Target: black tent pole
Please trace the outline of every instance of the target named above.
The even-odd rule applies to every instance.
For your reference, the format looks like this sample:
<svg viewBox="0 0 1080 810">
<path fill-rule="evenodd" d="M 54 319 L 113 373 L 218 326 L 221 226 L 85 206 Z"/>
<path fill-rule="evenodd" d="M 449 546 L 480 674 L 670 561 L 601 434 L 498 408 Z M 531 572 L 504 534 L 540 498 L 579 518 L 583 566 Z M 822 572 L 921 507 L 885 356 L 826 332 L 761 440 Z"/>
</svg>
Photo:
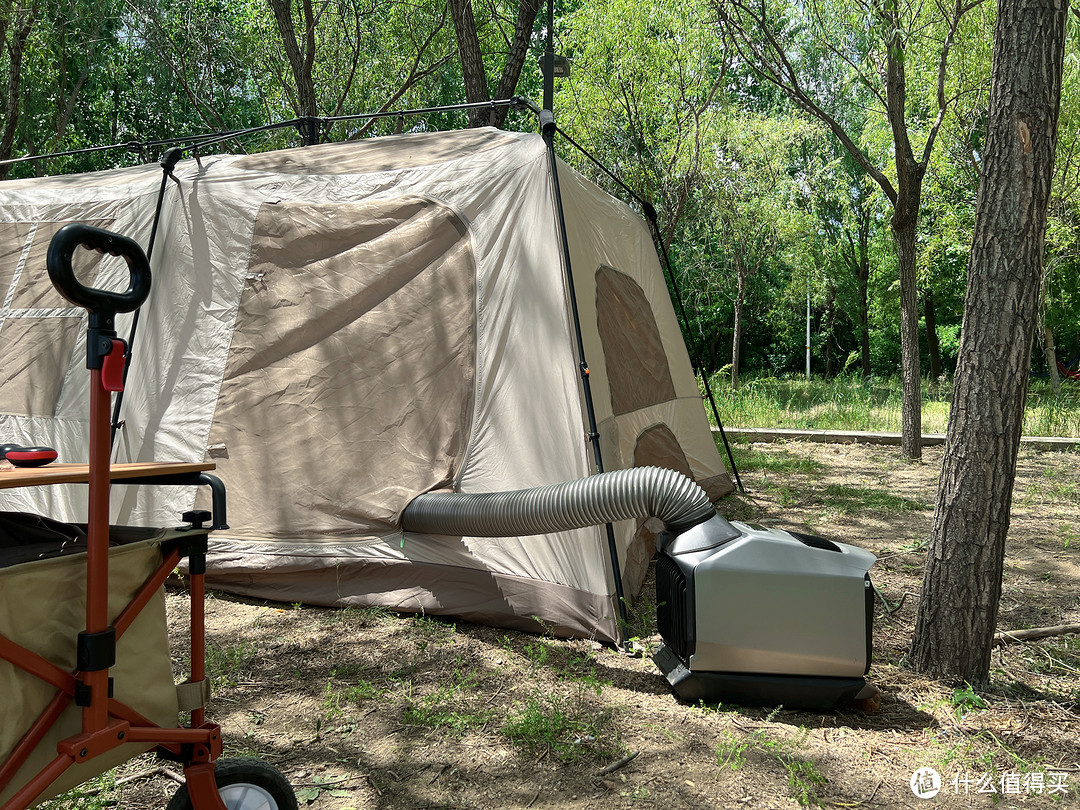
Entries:
<svg viewBox="0 0 1080 810">
<path fill-rule="evenodd" d="M 589 428 L 588 438 L 591 444 L 597 474 L 604 473 L 604 468 L 587 361 L 585 351 L 575 288 L 563 206 L 558 175 L 557 158 L 554 146 L 555 122 L 553 112 L 554 56 L 553 33 L 553 0 L 549 0 L 547 12 L 547 33 L 543 67 L 544 95 L 544 107 L 540 114 L 540 127 L 548 152 L 565 270 L 570 300 Z M 617 544 L 613 524 L 609 523 L 605 526 L 620 620 L 619 633 L 624 636 L 628 625 L 626 605 Z"/>
<path fill-rule="evenodd" d="M 547 19 L 546 42 L 542 68 L 543 84 L 543 109 L 553 114 L 554 76 L 553 0 L 548 0 L 547 9 Z"/>
<path fill-rule="evenodd" d="M 146 255 L 148 262 L 152 257 L 160 220 L 164 196 L 169 178 L 173 176 L 173 170 L 182 156 L 183 149 L 176 147 L 167 151 L 160 161 L 163 173 L 147 248 Z M 139 322 L 141 307 L 133 312 L 127 343 L 122 379 L 125 384 L 132 358 L 134 342 Z M 123 388 L 117 393 L 114 403 L 110 429 L 110 449 L 115 442 L 115 436 L 122 423 L 120 419 L 124 395 Z"/>
<path fill-rule="evenodd" d="M 555 121 L 549 110 L 541 113 L 542 133 L 548 149 L 563 255 L 575 332 L 580 369 L 589 427 L 588 438 L 591 444 L 597 474 L 604 472 L 604 467 L 590 381 L 590 374 L 584 347 L 568 242 L 566 234 L 565 220 L 559 184 L 553 138 Z M 624 633 L 627 625 L 627 613 L 617 545 L 613 525 L 608 522 L 606 529 L 614 583 L 620 618 L 620 632 Z"/>
<path fill-rule="evenodd" d="M 740 492 L 745 492 L 718 409 L 706 371 L 703 347 L 693 334 L 672 263 L 662 237 L 655 208 L 646 201 L 641 201 L 645 217 L 649 223 L 653 238 L 662 259 L 664 269 L 672 288 L 686 335 L 693 341 L 694 351 L 693 364 L 701 375 L 702 383 L 727 454 L 730 466 Z"/>
<path fill-rule="evenodd" d="M 664 272 L 671 285 L 685 335 L 692 341 L 691 362 L 695 373 L 700 373 L 703 385 L 718 429 L 721 436 L 736 483 L 740 492 L 745 492 L 719 412 L 705 368 L 702 345 L 694 338 L 673 267 L 659 227 L 657 213 L 654 206 L 639 195 L 594 156 L 561 129 L 557 128 L 558 133 L 564 137 L 576 150 L 590 161 L 630 197 L 640 205 L 642 213 L 649 225 L 652 238 L 659 254 Z"/>
</svg>

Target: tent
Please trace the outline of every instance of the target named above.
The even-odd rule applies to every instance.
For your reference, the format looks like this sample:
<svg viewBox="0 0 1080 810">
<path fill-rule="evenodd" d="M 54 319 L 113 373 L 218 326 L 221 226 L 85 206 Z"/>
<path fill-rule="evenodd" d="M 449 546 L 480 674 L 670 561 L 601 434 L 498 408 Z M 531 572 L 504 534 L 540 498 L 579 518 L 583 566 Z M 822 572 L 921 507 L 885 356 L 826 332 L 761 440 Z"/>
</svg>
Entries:
<svg viewBox="0 0 1080 810">
<path fill-rule="evenodd" d="M 483 623 L 615 640 L 620 634 L 608 538 L 604 527 L 525 538 L 444 537 L 403 533 L 398 519 L 411 498 L 428 491 L 493 492 L 584 478 L 595 471 L 549 148 L 541 136 L 486 129 L 396 136 L 258 154 L 181 160 L 166 183 L 152 256 L 154 286 L 140 319 L 114 451 L 115 461 L 214 461 L 228 489 L 228 529 L 212 541 L 208 582 L 214 588 L 259 598 L 327 605 L 383 605 L 396 610 L 453 615 Z M 653 465 L 679 470 L 699 481 L 714 501 L 733 487 L 715 446 L 648 228 L 631 209 L 557 161 L 576 306 L 605 469 Z M 163 180 L 159 165 L 0 183 L 0 436 L 5 441 L 53 445 L 63 461 L 86 460 L 85 311 L 71 307 L 50 286 L 43 258 L 53 232 L 75 220 L 123 233 L 147 245 Z M 114 491 L 114 520 L 127 525 L 164 525 L 205 497 L 191 488 L 140 487 Z M 40 512 L 64 520 L 83 520 L 85 491 L 67 485 L 0 493 L 0 509 Z M 616 524 L 617 563 L 630 595 L 639 586 L 651 552 L 651 522 Z M 76 269 L 89 285 L 123 290 L 127 269 L 119 260 L 80 250 Z M 117 330 L 124 337 L 131 316 L 118 316 Z"/>
</svg>

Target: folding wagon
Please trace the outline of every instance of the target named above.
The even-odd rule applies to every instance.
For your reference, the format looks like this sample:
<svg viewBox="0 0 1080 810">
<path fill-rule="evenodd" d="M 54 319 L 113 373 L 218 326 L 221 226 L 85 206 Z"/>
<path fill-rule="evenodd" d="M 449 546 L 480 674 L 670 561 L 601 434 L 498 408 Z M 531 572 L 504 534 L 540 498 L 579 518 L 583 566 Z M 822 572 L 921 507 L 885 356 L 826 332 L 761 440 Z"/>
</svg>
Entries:
<svg viewBox="0 0 1080 810">
<path fill-rule="evenodd" d="M 50 245 L 46 264 L 53 283 L 67 300 L 88 310 L 87 363 L 91 377 L 89 463 L 0 469 L 0 488 L 85 483 L 88 488 L 88 523 L 75 525 L 23 513 L 0 513 L 0 810 L 21 810 L 61 793 L 148 750 L 182 765 L 186 780 L 169 803 L 170 810 L 296 810 L 293 789 L 278 771 L 256 759 L 219 760 L 222 750 L 221 729 L 204 716 L 209 690 L 205 668 L 204 575 L 208 530 L 225 527 L 224 488 L 209 472 L 214 464 L 154 463 L 110 465 L 110 394 L 123 389 L 126 343 L 115 336 L 115 314 L 137 310 L 149 294 L 151 277 L 147 257 L 134 241 L 98 228 L 73 223 L 58 230 Z M 185 512 L 183 527 L 166 530 L 109 526 L 110 485 L 114 484 L 171 485 L 203 484 L 212 488 L 214 511 Z M 190 596 L 190 671 L 184 684 L 175 685 L 165 613 L 164 584 L 183 558 L 188 562 Z M 71 257 L 81 247 L 124 258 L 129 270 L 129 288 L 122 293 L 86 287 L 75 277 Z"/>
</svg>

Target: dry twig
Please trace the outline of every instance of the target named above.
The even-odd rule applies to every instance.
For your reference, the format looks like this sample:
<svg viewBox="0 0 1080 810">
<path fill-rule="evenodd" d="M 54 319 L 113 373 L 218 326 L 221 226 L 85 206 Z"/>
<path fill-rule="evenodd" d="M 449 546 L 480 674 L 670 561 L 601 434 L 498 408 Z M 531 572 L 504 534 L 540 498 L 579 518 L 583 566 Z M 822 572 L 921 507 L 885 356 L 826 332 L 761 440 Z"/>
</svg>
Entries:
<svg viewBox="0 0 1080 810">
<path fill-rule="evenodd" d="M 640 751 L 634 751 L 615 762 L 607 766 L 597 773 L 597 777 L 607 775 L 625 766 L 635 759 L 639 755 Z"/>
</svg>

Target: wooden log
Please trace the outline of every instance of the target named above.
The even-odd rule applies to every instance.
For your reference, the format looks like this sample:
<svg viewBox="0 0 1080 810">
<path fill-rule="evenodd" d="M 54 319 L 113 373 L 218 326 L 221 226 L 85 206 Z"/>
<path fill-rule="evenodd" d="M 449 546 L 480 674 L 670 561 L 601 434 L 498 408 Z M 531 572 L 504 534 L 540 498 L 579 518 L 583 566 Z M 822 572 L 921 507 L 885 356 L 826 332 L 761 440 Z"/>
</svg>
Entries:
<svg viewBox="0 0 1080 810">
<path fill-rule="evenodd" d="M 999 646 L 1011 642 L 1033 640 L 1076 633 L 1080 633 L 1080 624 L 1061 625 L 1010 631 L 1001 631 L 996 633 L 994 637 L 994 646 Z"/>
</svg>

